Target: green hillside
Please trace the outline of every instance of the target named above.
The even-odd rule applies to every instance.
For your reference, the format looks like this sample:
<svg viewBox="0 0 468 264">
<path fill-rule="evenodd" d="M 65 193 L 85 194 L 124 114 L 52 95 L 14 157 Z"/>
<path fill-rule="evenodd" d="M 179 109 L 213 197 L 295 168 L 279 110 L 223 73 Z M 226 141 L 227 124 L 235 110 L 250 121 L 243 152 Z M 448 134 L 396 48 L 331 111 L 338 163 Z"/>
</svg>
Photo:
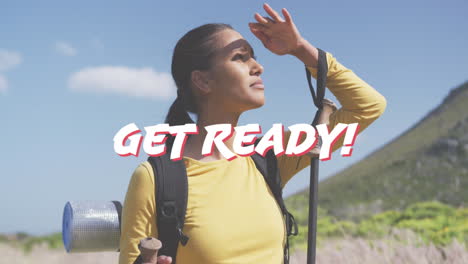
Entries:
<svg viewBox="0 0 468 264">
<path fill-rule="evenodd" d="M 386 145 L 369 155 L 361 161 L 333 176 L 319 183 L 319 205 L 332 215 L 341 219 L 359 219 L 388 210 L 401 210 L 412 204 L 419 202 L 436 200 L 457 207 L 461 206 L 466 207 L 468 199 L 468 82 L 452 90 L 442 103 L 415 125 Z M 288 205 L 296 209 L 307 208 L 308 189 L 286 199 Z M 389 102 L 389 107 L 399 107 Z"/>
<path fill-rule="evenodd" d="M 319 248 L 324 241 L 332 239 L 345 239 L 350 237 L 359 238 L 363 238 L 369 241 L 376 239 L 397 239 L 394 235 L 403 230 L 414 232 L 421 240 L 421 244 L 434 244 L 440 246 L 445 246 L 450 244 L 455 240 L 468 246 L 468 208 L 456 208 L 437 202 L 423 202 L 410 205 L 400 212 L 391 210 L 380 213 L 364 218 L 359 221 L 355 221 L 339 220 L 334 217 L 327 214 L 323 209 L 319 208 L 319 216 L 317 224 L 317 240 Z M 305 210 L 299 211 L 291 210 L 295 217 L 298 225 L 299 235 L 291 238 L 291 247 L 295 250 L 305 250 L 307 247 L 307 213 Z"/>
</svg>

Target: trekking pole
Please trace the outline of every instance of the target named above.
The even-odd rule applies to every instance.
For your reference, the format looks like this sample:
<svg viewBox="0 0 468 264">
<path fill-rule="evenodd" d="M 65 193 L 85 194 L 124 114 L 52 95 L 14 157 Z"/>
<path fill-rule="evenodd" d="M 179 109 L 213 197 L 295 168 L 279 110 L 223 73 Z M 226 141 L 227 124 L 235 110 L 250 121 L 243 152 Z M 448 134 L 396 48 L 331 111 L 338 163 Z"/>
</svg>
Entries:
<svg viewBox="0 0 468 264">
<path fill-rule="evenodd" d="M 157 264 L 158 252 L 158 250 L 162 247 L 162 243 L 158 240 L 154 238 L 149 237 L 144 239 L 140 240 L 140 244 L 138 246 L 139 250 L 140 248 L 141 255 L 140 253 L 141 260 L 141 264 Z"/>
<path fill-rule="evenodd" d="M 318 183 L 319 161 L 318 157 L 312 157 L 311 162 L 309 194 L 309 214 L 307 260 L 307 264 L 315 264 L 316 254 L 316 244 L 317 222 L 317 211 L 318 189 Z M 320 49 L 318 49 L 319 53 L 318 61 L 317 82 L 317 94 L 316 96 L 312 85 L 310 73 L 306 66 L 306 74 L 309 86 L 313 99 L 314 103 L 318 109 L 313 120 L 312 124 L 314 127 L 318 124 L 319 117 L 322 111 L 328 68 L 326 57 L 326 53 Z"/>
</svg>

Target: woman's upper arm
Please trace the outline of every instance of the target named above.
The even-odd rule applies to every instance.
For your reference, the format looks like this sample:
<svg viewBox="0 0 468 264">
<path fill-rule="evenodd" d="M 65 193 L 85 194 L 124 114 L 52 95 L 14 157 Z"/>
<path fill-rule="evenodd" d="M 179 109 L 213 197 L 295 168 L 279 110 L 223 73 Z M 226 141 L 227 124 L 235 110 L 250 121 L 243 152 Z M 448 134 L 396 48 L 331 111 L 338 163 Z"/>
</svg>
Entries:
<svg viewBox="0 0 468 264">
<path fill-rule="evenodd" d="M 139 254 L 138 245 L 139 241 L 146 237 L 157 237 L 156 218 L 155 189 L 153 171 L 149 162 L 144 162 L 137 167 L 132 176 L 128 188 L 125 198 L 122 214 L 122 219 L 120 243 L 120 247 L 119 264 L 132 264 Z"/>
<path fill-rule="evenodd" d="M 331 132 L 335 126 L 339 123 L 349 124 L 354 123 L 359 123 L 359 128 L 358 133 L 360 133 L 379 117 L 382 115 L 386 107 L 386 98 L 360 78 L 352 71 L 341 64 L 334 58 L 332 54 L 327 53 L 327 62 L 328 66 L 327 81 L 327 86 L 340 103 L 342 107 L 330 115 L 329 120 L 329 131 Z M 282 187 L 297 173 L 306 167 L 310 165 L 310 157 L 307 155 L 289 157 L 284 154 L 278 158 L 278 164 L 282 180 Z M 342 136 L 332 145 L 332 153 L 343 145 L 344 136 Z M 317 68 L 307 67 L 314 78 L 317 78 Z M 286 147 L 290 134 L 290 130 L 284 132 L 284 143 Z"/>
<path fill-rule="evenodd" d="M 359 128 L 358 134 L 366 128 L 379 117 L 383 114 L 387 104 L 385 97 L 358 76 L 351 70 L 344 66 L 335 59 L 331 53 L 327 53 L 328 72 L 327 75 L 327 86 L 340 103 L 342 107 L 330 115 L 329 120 L 329 132 L 339 123 L 349 124 L 354 123 L 359 123 Z M 333 146 L 332 151 L 335 151 L 343 145 L 344 136 L 339 138 L 337 142 Z M 317 71 L 315 68 L 307 67 L 315 79 L 317 76 Z"/>
</svg>

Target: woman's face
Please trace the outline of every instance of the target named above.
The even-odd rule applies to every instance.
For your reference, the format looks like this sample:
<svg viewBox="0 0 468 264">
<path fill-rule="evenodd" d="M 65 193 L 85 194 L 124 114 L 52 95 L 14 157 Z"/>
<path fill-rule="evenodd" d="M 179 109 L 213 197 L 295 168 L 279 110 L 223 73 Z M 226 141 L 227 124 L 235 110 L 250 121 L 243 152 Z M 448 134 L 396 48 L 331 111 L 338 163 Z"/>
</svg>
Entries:
<svg viewBox="0 0 468 264">
<path fill-rule="evenodd" d="M 210 100 L 210 104 L 214 104 L 217 109 L 222 109 L 228 112 L 235 113 L 241 113 L 247 110 L 257 108 L 263 106 L 265 101 L 264 92 L 264 87 L 260 76 L 263 72 L 263 67 L 254 58 L 253 50 L 248 42 L 243 38 L 241 34 L 233 30 L 227 29 L 216 34 L 216 47 L 215 56 L 213 57 L 212 66 L 209 72 L 210 79 L 209 83 L 210 91 L 206 99 Z"/>
</svg>

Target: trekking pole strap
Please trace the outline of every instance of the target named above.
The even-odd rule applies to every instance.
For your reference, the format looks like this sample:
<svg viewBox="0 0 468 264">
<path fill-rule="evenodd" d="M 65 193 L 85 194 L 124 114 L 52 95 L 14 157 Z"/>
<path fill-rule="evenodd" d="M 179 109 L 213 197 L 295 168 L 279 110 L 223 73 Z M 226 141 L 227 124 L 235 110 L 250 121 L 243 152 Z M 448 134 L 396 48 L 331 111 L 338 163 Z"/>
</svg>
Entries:
<svg viewBox="0 0 468 264">
<path fill-rule="evenodd" d="M 318 109 L 322 109 L 323 103 L 323 99 L 325 95 L 325 90 L 328 68 L 326 53 L 322 50 L 318 48 L 317 49 L 319 53 L 317 69 L 317 93 L 315 93 L 315 90 L 312 84 L 311 78 L 311 74 L 307 66 L 305 66 L 307 81 L 308 79 L 309 88 L 312 95 L 313 101 L 315 105 Z"/>
</svg>

